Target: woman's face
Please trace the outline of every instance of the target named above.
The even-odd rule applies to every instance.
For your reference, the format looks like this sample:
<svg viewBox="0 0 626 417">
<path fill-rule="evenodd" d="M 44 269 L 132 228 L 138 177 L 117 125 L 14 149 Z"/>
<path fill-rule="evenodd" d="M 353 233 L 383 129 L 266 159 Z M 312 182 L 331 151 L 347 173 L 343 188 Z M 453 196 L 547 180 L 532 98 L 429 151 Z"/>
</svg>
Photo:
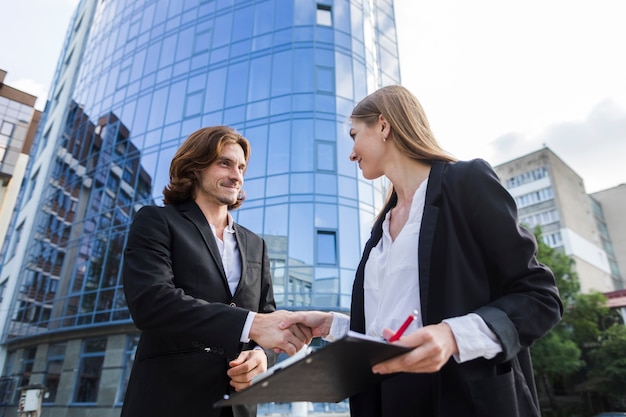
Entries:
<svg viewBox="0 0 626 417">
<path fill-rule="evenodd" d="M 349 157 L 351 161 L 357 162 L 363 174 L 366 179 L 374 179 L 384 175 L 383 160 L 385 140 L 385 125 L 380 117 L 377 122 L 370 126 L 361 120 L 357 119 L 353 119 L 350 131 L 350 135 L 354 141 L 352 151 Z"/>
</svg>

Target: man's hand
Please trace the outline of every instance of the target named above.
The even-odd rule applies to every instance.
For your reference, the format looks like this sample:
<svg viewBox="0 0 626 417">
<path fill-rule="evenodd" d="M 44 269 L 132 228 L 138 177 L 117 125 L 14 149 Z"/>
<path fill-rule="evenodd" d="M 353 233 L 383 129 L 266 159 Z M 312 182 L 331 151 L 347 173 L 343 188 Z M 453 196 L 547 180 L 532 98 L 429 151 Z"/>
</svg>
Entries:
<svg viewBox="0 0 626 417">
<path fill-rule="evenodd" d="M 302 311 L 298 312 L 294 312 L 279 325 L 284 329 L 294 325 L 300 325 L 309 328 L 312 333 L 312 337 L 324 337 L 328 336 L 333 319 L 333 315 L 331 313 L 316 311 Z"/>
<path fill-rule="evenodd" d="M 237 392 L 251 385 L 253 377 L 267 370 L 267 358 L 265 352 L 259 349 L 252 350 L 242 351 L 236 359 L 229 362 L 230 369 L 227 371 L 227 375 L 231 378 L 230 384 Z"/>
<path fill-rule="evenodd" d="M 313 336 L 311 330 L 306 326 L 297 324 L 289 326 L 284 326 L 284 323 L 295 323 L 290 317 L 296 313 L 283 310 L 279 310 L 274 312 L 265 314 L 259 313 L 256 314 L 251 327 L 249 337 L 261 346 L 269 349 L 273 349 L 277 352 L 286 352 L 290 357 L 303 348 L 305 344 L 309 344 Z"/>
<path fill-rule="evenodd" d="M 412 351 L 380 363 L 373 366 L 372 371 L 377 374 L 386 374 L 399 372 L 430 373 L 438 371 L 445 365 L 451 356 L 458 353 L 458 348 L 454 336 L 450 327 L 445 323 L 441 323 L 436 325 L 430 325 L 419 329 L 415 332 L 402 338 L 396 343 L 403 346 L 414 347 Z M 392 336 L 394 332 L 388 329 L 384 329 L 384 336 L 387 340 Z"/>
</svg>

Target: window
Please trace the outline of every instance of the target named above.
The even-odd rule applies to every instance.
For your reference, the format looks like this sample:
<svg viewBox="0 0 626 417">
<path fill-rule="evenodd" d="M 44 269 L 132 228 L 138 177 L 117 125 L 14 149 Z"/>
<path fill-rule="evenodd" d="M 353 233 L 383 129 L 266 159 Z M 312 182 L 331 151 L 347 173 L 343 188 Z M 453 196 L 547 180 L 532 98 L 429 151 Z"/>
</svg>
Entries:
<svg viewBox="0 0 626 417">
<path fill-rule="evenodd" d="M 34 191 L 36 187 L 38 175 L 39 173 L 39 169 L 37 169 L 37 171 L 31 176 L 31 180 L 29 186 L 29 190 L 27 200 L 29 200 L 33 197 Z"/>
<path fill-rule="evenodd" d="M 122 403 L 124 399 L 125 394 L 133 364 L 134 363 L 135 355 L 140 335 L 139 333 L 135 333 L 127 336 L 126 348 L 124 355 L 124 363 L 121 375 L 120 388 L 117 395 L 117 403 Z"/>
<path fill-rule="evenodd" d="M 317 149 L 317 169 L 323 171 L 328 171 L 332 172 L 335 171 L 335 147 L 332 142 L 316 141 Z"/>
<path fill-rule="evenodd" d="M 107 338 L 100 338 L 88 339 L 83 342 L 80 361 L 79 372 L 75 389 L 74 402 L 79 403 L 94 403 L 97 401 L 99 386 L 105 353 Z"/>
<path fill-rule="evenodd" d="M 543 189 L 519 196 L 515 200 L 518 207 L 521 208 L 549 200 L 553 198 L 553 192 L 551 186 Z"/>
<path fill-rule="evenodd" d="M 37 347 L 30 347 L 24 349 L 22 356 L 21 379 L 17 386 L 25 386 L 30 384 L 30 379 L 33 369 Z M 20 390 L 16 390 L 16 395 L 19 396 L 20 394 Z"/>
<path fill-rule="evenodd" d="M 332 26 L 332 11 L 331 6 L 319 4 L 317 4 L 316 23 L 319 25 L 328 26 Z"/>
<path fill-rule="evenodd" d="M 15 230 L 15 234 L 13 240 L 13 245 L 10 254 L 9 259 L 13 258 L 17 253 L 17 248 L 18 248 L 21 237 L 22 231 L 24 225 L 23 221 Z"/>
<path fill-rule="evenodd" d="M 333 231 L 325 231 L 317 230 L 317 264 L 336 265 L 337 261 L 336 240 L 336 233 Z"/>
<path fill-rule="evenodd" d="M 59 343 L 55 344 L 50 344 L 48 348 L 48 354 L 46 371 L 44 384 L 48 395 L 44 397 L 44 402 L 53 403 L 55 402 L 56 396 L 58 390 L 60 378 L 62 373 L 63 361 L 66 345 L 65 343 Z"/>
<path fill-rule="evenodd" d="M 525 172 L 516 176 L 506 180 L 506 188 L 510 189 L 532 182 L 537 181 L 548 176 L 548 172 L 546 167 L 541 167 L 531 171 Z"/>
</svg>

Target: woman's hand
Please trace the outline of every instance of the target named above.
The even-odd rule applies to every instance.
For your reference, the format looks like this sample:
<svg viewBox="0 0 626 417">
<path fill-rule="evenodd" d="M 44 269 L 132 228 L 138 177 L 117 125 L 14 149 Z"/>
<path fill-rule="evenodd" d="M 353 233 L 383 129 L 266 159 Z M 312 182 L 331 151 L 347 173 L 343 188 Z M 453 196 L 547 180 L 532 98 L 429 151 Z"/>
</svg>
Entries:
<svg viewBox="0 0 626 417">
<path fill-rule="evenodd" d="M 426 326 L 409 335 L 403 337 L 395 343 L 402 346 L 413 347 L 414 349 L 407 353 L 385 361 L 373 366 L 372 371 L 377 374 L 385 374 L 401 372 L 424 373 L 430 373 L 438 371 L 445 365 L 451 356 L 458 353 L 458 348 L 454 336 L 450 327 L 444 323 Z M 384 336 L 387 340 L 392 336 L 394 332 L 388 329 L 384 329 Z"/>
</svg>

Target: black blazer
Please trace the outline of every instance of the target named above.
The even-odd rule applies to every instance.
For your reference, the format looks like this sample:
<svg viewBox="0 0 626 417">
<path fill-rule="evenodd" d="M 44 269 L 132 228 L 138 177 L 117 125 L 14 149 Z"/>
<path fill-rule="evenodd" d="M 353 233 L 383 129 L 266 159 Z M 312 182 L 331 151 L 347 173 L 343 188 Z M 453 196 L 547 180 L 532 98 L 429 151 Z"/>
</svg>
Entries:
<svg viewBox="0 0 626 417">
<path fill-rule="evenodd" d="M 491 360 L 476 359 L 459 365 L 452 357 L 439 372 L 431 374 L 396 374 L 375 388 L 351 398 L 352 416 L 376 416 L 393 417 L 412 416 L 465 417 L 540 416 L 539 408 L 528 348 L 531 344 L 550 330 L 561 318 L 562 306 L 551 270 L 536 261 L 536 242 L 532 234 L 518 225 L 516 204 L 485 160 L 452 163 L 433 162 L 428 182 L 418 250 L 421 309 L 424 325 L 440 323 L 444 319 L 473 312 L 479 314 L 499 338 L 504 351 Z M 360 332 L 365 330 L 363 285 L 365 264 L 371 250 L 381 238 L 383 215 L 374 226 L 356 274 L 353 290 L 350 328 Z M 385 209 L 386 214 L 396 203 L 395 198 Z"/>
<path fill-rule="evenodd" d="M 188 415 L 219 416 L 220 409 L 213 409 L 213 403 L 231 391 L 227 375 L 228 361 L 236 358 L 240 351 L 253 348 L 255 343 L 241 344 L 240 339 L 248 311 L 270 312 L 275 310 L 268 255 L 264 240 L 238 224 L 233 224 L 241 258 L 242 270 L 240 282 L 233 297 L 231 296 L 217 244 L 208 222 L 194 201 L 162 207 L 145 206 L 136 214 L 130 229 L 123 262 L 123 281 L 126 300 L 135 324 L 142 332 L 130 378 L 121 416 L 136 416 L 167 417 Z M 234 407 L 234 417 L 256 416 L 256 407 Z M 270 366 L 275 362 L 275 353 L 266 349 Z"/>
</svg>

